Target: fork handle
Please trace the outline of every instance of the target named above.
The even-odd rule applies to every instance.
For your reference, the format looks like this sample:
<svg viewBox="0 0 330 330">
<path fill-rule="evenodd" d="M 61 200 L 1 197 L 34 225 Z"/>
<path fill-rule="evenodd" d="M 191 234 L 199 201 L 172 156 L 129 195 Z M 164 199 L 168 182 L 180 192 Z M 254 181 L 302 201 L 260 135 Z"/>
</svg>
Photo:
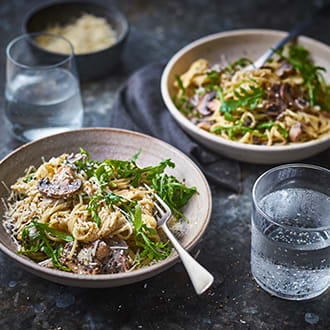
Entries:
<svg viewBox="0 0 330 330">
<path fill-rule="evenodd" d="M 201 294 L 207 290 L 210 287 L 214 280 L 214 277 L 189 254 L 181 245 L 169 229 L 165 222 L 162 227 L 165 233 L 173 245 L 181 259 L 191 280 L 195 290 L 197 294 Z"/>
<path fill-rule="evenodd" d="M 258 69 L 261 68 L 274 53 L 276 51 L 293 39 L 301 34 L 304 30 L 310 26 L 311 26 L 314 21 L 314 16 L 313 19 L 311 18 L 307 20 L 300 24 L 285 37 L 282 39 L 275 45 L 264 53 L 258 60 L 253 63 L 253 67 Z"/>
<path fill-rule="evenodd" d="M 309 18 L 305 20 L 288 33 L 287 36 L 282 39 L 265 53 L 256 61 L 254 62 L 252 66 L 257 69 L 261 68 L 274 53 L 277 50 L 293 39 L 301 34 L 305 30 L 311 26 L 316 22 L 319 23 L 319 20 L 322 18 L 328 17 L 330 9 L 330 3 L 323 3 Z"/>
</svg>

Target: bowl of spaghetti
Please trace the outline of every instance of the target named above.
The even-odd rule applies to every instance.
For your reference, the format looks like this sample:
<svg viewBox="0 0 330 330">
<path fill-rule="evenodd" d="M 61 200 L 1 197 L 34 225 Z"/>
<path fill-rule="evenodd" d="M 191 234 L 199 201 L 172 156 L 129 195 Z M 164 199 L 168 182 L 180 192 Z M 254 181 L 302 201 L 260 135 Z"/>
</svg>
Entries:
<svg viewBox="0 0 330 330">
<path fill-rule="evenodd" d="M 0 168 L 2 204 L 0 208 L 3 223 L 0 227 L 0 250 L 33 274 L 61 284 L 84 287 L 114 287 L 136 282 L 153 276 L 167 269 L 178 261 L 178 257 L 162 231 L 156 226 L 154 190 L 170 206 L 173 216 L 169 223 L 172 231 L 188 250 L 195 246 L 208 225 L 211 212 L 211 194 L 206 179 L 196 165 L 178 150 L 163 142 L 145 135 L 120 129 L 93 128 L 73 131 L 55 135 L 24 145 L 1 161 Z M 152 189 L 147 190 L 145 183 Z"/>
<path fill-rule="evenodd" d="M 188 45 L 173 56 L 164 69 L 161 80 L 161 89 L 163 100 L 174 118 L 185 131 L 202 144 L 216 152 L 241 161 L 269 164 L 295 161 L 309 157 L 328 148 L 330 144 L 330 94 L 328 84 L 330 80 L 330 67 L 328 61 L 330 54 L 330 47 L 308 37 L 299 37 L 296 43 L 290 44 L 274 54 L 272 58 L 260 69 L 244 70 L 263 54 L 268 49 L 285 36 L 285 32 L 269 30 L 234 30 L 233 31 L 215 34 L 200 39 Z"/>
</svg>

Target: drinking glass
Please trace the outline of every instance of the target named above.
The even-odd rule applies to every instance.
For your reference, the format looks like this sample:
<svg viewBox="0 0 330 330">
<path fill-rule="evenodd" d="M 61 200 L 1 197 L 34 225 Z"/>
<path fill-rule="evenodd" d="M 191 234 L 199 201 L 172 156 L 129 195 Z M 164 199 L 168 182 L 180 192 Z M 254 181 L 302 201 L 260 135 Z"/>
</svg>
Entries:
<svg viewBox="0 0 330 330">
<path fill-rule="evenodd" d="M 33 140 L 53 134 L 82 127 L 83 111 L 78 77 L 75 65 L 72 45 L 63 37 L 47 33 L 34 33 L 20 36 L 9 43 L 6 50 L 7 59 L 5 97 L 5 115 L 9 129 L 13 136 L 24 142 Z M 50 52 L 39 46 L 38 41 L 41 37 L 59 46 L 59 49 L 66 49 L 66 54 Z"/>
<path fill-rule="evenodd" d="M 330 279 L 330 171 L 317 166 L 302 164 L 290 164 L 274 168 L 261 175 L 255 183 L 252 191 L 253 203 L 252 217 L 251 266 L 252 273 L 256 281 L 263 289 L 272 294 L 279 297 L 292 300 L 301 300 L 308 299 L 318 296 L 328 288 Z"/>
</svg>

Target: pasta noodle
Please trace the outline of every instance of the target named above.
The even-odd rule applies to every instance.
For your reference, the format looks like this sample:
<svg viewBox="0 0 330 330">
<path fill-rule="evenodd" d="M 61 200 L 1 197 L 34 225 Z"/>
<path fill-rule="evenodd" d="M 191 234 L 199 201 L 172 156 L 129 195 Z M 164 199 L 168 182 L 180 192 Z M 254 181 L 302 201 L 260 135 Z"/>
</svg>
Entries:
<svg viewBox="0 0 330 330">
<path fill-rule="evenodd" d="M 175 84 L 177 91 L 174 101 L 179 110 L 189 119 L 200 128 L 228 140 L 232 140 L 242 143 L 271 146 L 305 142 L 330 136 L 330 94 L 322 74 L 323 68 L 315 67 L 310 60 L 308 51 L 302 47 L 290 45 L 287 57 L 281 52 L 277 59 L 272 59 L 260 69 L 243 70 L 244 66 L 252 62 L 245 58 L 240 59 L 225 67 L 218 66 L 211 66 L 209 62 L 204 59 L 199 59 L 192 64 L 187 72 L 177 77 Z"/>
<path fill-rule="evenodd" d="M 168 175 L 161 174 L 166 166 L 172 164 L 169 159 L 162 162 L 157 166 L 141 169 L 137 167 L 133 158 L 129 161 L 106 160 L 102 162 L 90 161 L 86 152 L 74 155 L 64 154 L 46 161 L 36 169 L 32 166 L 28 168 L 24 176 L 18 179 L 10 188 L 11 193 L 8 199 L 4 223 L 6 229 L 20 245 L 20 252 L 35 260 L 41 258 L 41 264 L 83 274 L 126 271 L 148 265 L 170 255 L 171 249 L 166 241 L 162 240 L 157 228 L 153 194 L 143 186 L 143 182 L 151 183 L 147 178 L 153 176 L 154 182 L 167 182 Z M 183 187 L 189 192 L 181 195 L 188 201 L 196 188 L 187 188 L 173 177 L 178 188 Z M 71 189 L 77 183 L 81 185 L 72 193 Z M 54 247 L 49 250 L 40 248 L 44 245 Z M 44 261 L 49 256 L 52 262 L 48 264 Z M 96 257 L 107 251 L 106 257 Z M 35 241 L 36 232 L 39 235 Z M 172 205 L 174 212 L 176 205 Z M 139 175 L 140 179 L 135 181 Z M 112 254 L 112 259 L 108 256 Z"/>
</svg>

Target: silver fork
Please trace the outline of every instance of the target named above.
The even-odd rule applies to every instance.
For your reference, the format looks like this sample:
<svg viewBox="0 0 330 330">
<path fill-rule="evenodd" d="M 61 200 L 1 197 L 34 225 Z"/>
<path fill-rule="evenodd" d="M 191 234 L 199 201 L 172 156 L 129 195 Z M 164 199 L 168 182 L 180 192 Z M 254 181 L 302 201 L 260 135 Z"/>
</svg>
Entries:
<svg viewBox="0 0 330 330">
<path fill-rule="evenodd" d="M 276 51 L 292 40 L 298 36 L 309 27 L 316 22 L 319 22 L 319 18 L 325 17 L 329 16 L 330 4 L 324 3 L 309 17 L 290 31 L 287 35 L 271 48 L 268 50 L 252 64 L 242 69 L 243 72 L 248 71 L 253 69 L 257 69 L 261 68 L 274 53 Z"/>
<path fill-rule="evenodd" d="M 168 220 L 171 218 L 172 214 L 171 210 L 167 204 L 154 192 L 152 193 L 158 202 L 154 204 L 158 212 L 155 216 L 157 221 L 157 225 L 160 229 L 161 227 L 176 250 L 181 259 L 190 278 L 196 292 L 199 295 L 205 292 L 212 284 L 215 278 L 189 254 L 181 245 L 169 229 L 167 225 Z M 152 189 L 146 184 L 144 184 L 147 189 L 150 190 Z"/>
</svg>

